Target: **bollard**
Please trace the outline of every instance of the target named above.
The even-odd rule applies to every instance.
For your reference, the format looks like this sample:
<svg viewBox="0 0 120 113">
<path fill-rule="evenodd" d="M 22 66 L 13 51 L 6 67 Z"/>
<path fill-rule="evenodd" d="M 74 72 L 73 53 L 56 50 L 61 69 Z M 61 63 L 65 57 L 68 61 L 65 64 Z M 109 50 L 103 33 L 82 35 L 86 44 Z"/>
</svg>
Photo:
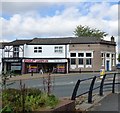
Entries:
<svg viewBox="0 0 120 113">
<path fill-rule="evenodd" d="M 102 79 L 105 74 L 105 69 L 100 69 L 100 79 Z"/>
<path fill-rule="evenodd" d="M 31 73 L 31 76 L 33 76 L 33 70 Z"/>
</svg>

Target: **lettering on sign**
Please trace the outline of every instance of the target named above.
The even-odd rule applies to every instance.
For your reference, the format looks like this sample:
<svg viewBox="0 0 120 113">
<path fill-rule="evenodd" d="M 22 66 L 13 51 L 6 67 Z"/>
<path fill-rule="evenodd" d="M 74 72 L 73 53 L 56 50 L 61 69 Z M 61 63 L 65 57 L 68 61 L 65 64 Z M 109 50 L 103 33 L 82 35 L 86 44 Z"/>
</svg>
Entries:
<svg viewBox="0 0 120 113">
<path fill-rule="evenodd" d="M 41 59 L 25 59 L 24 62 L 33 62 L 31 63 L 42 62 L 40 63 L 44 62 L 42 63 L 47 62 L 49 61 L 44 59 L 43 60 Z"/>
<path fill-rule="evenodd" d="M 4 62 L 20 62 L 20 60 L 18 59 L 5 59 Z"/>
</svg>

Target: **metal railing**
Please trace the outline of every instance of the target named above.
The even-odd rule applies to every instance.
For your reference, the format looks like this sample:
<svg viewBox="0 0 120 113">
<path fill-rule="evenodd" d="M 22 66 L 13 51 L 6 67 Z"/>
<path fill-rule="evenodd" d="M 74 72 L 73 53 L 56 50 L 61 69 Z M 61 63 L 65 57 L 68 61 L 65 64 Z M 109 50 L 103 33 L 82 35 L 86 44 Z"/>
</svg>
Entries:
<svg viewBox="0 0 120 113">
<path fill-rule="evenodd" d="M 71 98 L 71 100 L 75 100 L 76 98 L 86 94 L 88 94 L 88 103 L 92 103 L 93 91 L 97 89 L 99 89 L 99 95 L 102 96 L 103 96 L 103 94 L 104 90 L 103 92 L 104 86 L 111 85 L 112 85 L 111 89 L 112 87 L 111 91 L 112 89 L 112 93 L 115 93 L 115 86 L 116 84 L 120 84 L 120 82 L 116 82 L 116 75 L 120 76 L 117 74 L 120 74 L 120 73 L 109 73 L 107 74 L 105 74 L 101 80 L 100 78 L 101 82 L 100 80 L 100 85 L 96 87 L 93 86 L 95 86 L 96 78 L 99 78 L 101 76 L 95 76 L 93 77 L 80 80 L 81 79 L 78 80 L 74 88 Z M 81 94 L 77 95 L 78 90 L 81 83 L 86 81 L 90 80 L 91 80 L 90 87 L 89 85 L 89 90 Z M 106 77 L 109 75 L 111 77 L 112 77 L 112 82 L 106 83 L 105 84 Z M 113 76 L 113 77 L 111 76 L 112 74 Z"/>
</svg>

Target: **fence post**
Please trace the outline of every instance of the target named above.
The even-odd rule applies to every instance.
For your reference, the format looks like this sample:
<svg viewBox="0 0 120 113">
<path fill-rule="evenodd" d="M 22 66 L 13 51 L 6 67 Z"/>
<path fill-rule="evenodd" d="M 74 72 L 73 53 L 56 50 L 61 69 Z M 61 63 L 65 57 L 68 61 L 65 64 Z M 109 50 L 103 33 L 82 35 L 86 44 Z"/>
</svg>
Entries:
<svg viewBox="0 0 120 113">
<path fill-rule="evenodd" d="M 72 95 L 71 100 L 75 100 L 78 89 L 78 88 L 80 84 L 80 80 L 78 80 L 74 88 Z"/>
<path fill-rule="evenodd" d="M 94 85 L 96 78 L 96 76 L 94 76 L 89 89 L 88 96 L 88 103 L 91 103 L 92 101 L 92 93 Z"/>
<path fill-rule="evenodd" d="M 99 94 L 101 96 L 103 96 L 103 88 L 104 82 L 106 75 L 107 74 L 105 74 L 102 79 L 101 81 Z"/>
<path fill-rule="evenodd" d="M 114 73 L 113 82 L 112 89 L 112 93 L 115 93 L 115 83 L 116 73 Z"/>
</svg>

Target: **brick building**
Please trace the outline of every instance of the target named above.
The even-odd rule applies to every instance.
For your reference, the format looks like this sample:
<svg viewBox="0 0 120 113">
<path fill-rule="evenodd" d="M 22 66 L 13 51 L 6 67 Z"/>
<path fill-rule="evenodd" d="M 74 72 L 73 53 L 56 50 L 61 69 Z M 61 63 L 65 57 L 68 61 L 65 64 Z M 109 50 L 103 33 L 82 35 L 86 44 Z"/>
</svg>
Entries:
<svg viewBox="0 0 120 113">
<path fill-rule="evenodd" d="M 103 67 L 106 71 L 110 71 L 115 70 L 116 62 L 116 44 L 114 40 L 114 37 L 111 37 L 111 41 L 105 41 L 105 40 L 93 37 L 66 37 L 64 38 L 34 38 L 30 40 L 16 40 L 12 42 L 11 42 L 6 46 L 5 47 L 3 54 L 4 54 L 3 63 L 4 71 L 13 70 L 20 73 L 29 73 L 33 71 L 34 72 L 38 73 L 41 68 L 46 72 L 51 71 L 52 73 L 53 69 L 56 73 L 64 73 L 85 71 L 99 71 Z"/>
</svg>

